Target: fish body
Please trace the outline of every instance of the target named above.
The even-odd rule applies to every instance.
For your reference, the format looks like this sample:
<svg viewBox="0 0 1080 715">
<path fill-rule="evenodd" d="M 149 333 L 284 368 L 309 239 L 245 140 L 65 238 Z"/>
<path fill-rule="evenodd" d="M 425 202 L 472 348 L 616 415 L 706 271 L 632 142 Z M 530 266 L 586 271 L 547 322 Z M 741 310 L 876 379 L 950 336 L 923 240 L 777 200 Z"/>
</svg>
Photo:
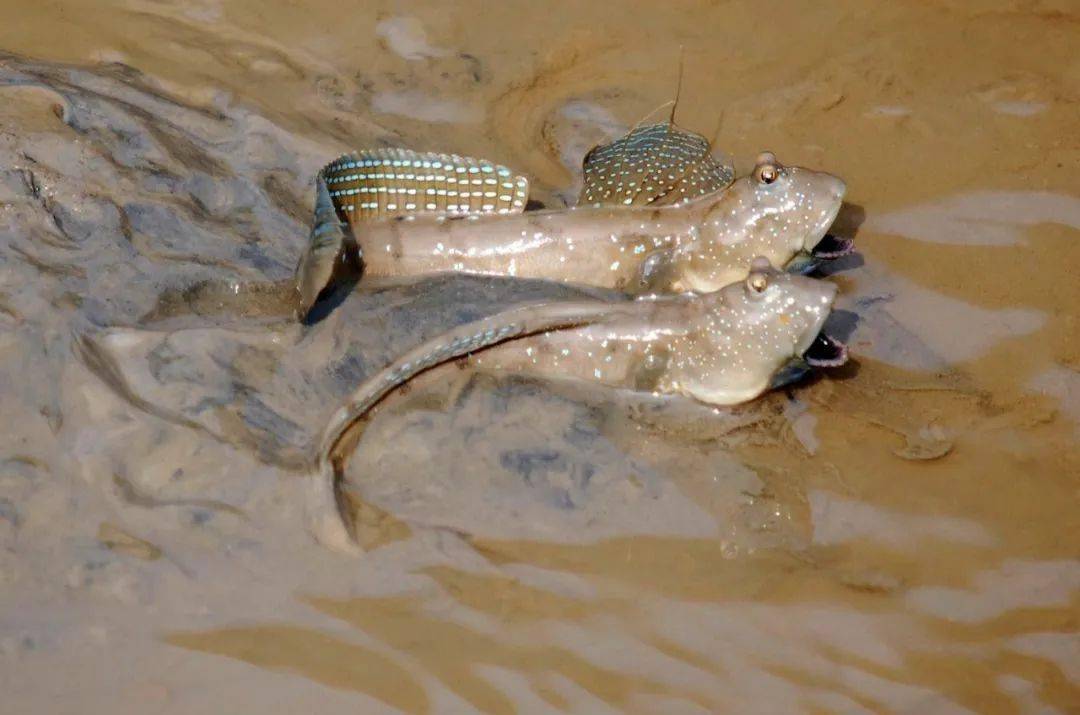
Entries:
<svg viewBox="0 0 1080 715">
<path fill-rule="evenodd" d="M 801 252 L 810 252 L 826 233 L 841 205 L 844 183 L 829 174 L 791 166 L 770 186 L 749 175 L 718 191 L 690 201 L 664 206 L 587 206 L 514 215 L 418 216 L 360 226 L 354 235 L 367 276 L 411 276 L 450 271 L 559 280 L 639 293 L 653 291 L 713 291 L 745 277 L 754 256 L 764 256 L 781 267 Z"/>
<path fill-rule="evenodd" d="M 330 177 L 324 171 L 317 179 L 317 219 L 310 244 L 296 275 L 302 312 L 307 312 L 344 252 L 354 251 L 367 276 L 401 277 L 453 272 L 548 279 L 640 293 L 651 292 L 714 291 L 746 276 L 754 256 L 764 256 L 774 265 L 785 266 L 797 256 L 812 254 L 838 213 L 845 190 L 844 181 L 824 172 L 781 165 L 772 154 L 764 153 L 752 173 L 710 193 L 672 203 L 613 205 L 611 201 L 565 209 L 519 213 L 514 198 L 505 206 L 483 204 L 480 210 L 454 214 L 411 210 L 390 215 L 380 208 L 381 220 L 360 220 L 355 193 L 343 198 L 326 183 L 341 171 L 340 159 Z M 429 190 L 414 180 L 408 186 L 419 193 Z M 328 201 L 337 209 L 332 215 L 324 209 Z M 499 169 L 493 164 L 491 174 L 498 177 Z"/>
<path fill-rule="evenodd" d="M 614 288 L 634 292 L 649 289 L 649 273 L 644 269 L 650 257 L 692 244 L 702 212 L 691 209 L 600 206 L 536 211 L 512 216 L 414 217 L 364 226 L 356 235 L 365 276 L 408 276 L 451 272 L 549 279 Z"/>
<path fill-rule="evenodd" d="M 752 273 L 750 278 L 767 283 L 759 293 L 746 279 L 711 293 L 642 297 L 595 323 L 523 337 L 476 353 L 470 361 L 482 370 L 519 372 L 549 379 L 584 381 L 616 388 L 650 392 L 657 395 L 682 395 L 710 405 L 731 405 L 753 399 L 770 388 L 777 373 L 793 359 L 802 359 L 820 334 L 837 292 L 834 284 L 766 268 L 763 260 Z"/>
<path fill-rule="evenodd" d="M 422 372 L 468 354 L 479 368 L 530 374 L 545 378 L 576 381 L 667 395 L 683 395 L 710 405 L 730 405 L 750 400 L 768 390 L 792 363 L 838 365 L 846 360 L 846 348 L 821 332 L 837 292 L 831 283 L 773 269 L 764 258 L 755 259 L 748 277 L 713 293 L 639 297 L 635 300 L 539 303 L 517 308 L 450 330 L 407 353 L 361 384 L 334 414 L 322 434 L 317 459 L 320 475 L 312 497 L 314 523 L 322 541 L 345 548 L 351 543 L 345 510 L 341 508 L 338 486 L 345 459 L 365 415 L 387 395 Z"/>
</svg>

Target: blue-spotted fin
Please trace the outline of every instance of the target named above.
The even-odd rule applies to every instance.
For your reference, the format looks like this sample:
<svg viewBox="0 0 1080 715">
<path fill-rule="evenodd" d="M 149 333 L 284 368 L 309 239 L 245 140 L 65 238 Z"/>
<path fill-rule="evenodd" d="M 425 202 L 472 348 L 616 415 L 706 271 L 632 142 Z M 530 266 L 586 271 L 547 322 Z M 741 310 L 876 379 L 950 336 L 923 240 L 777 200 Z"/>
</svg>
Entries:
<svg viewBox="0 0 1080 715">
<path fill-rule="evenodd" d="M 583 161 L 583 185 L 577 205 L 667 205 L 685 202 L 727 187 L 735 178 L 734 167 L 712 155 L 710 142 L 700 135 L 683 129 L 670 121 L 634 129 L 620 139 L 592 148 Z"/>
<path fill-rule="evenodd" d="M 321 173 L 341 218 L 350 224 L 420 213 L 454 215 L 519 213 L 524 210 L 528 195 L 529 179 L 503 166 L 481 159 L 448 154 L 422 153 L 397 148 L 384 148 L 347 154 L 326 166 Z"/>
</svg>

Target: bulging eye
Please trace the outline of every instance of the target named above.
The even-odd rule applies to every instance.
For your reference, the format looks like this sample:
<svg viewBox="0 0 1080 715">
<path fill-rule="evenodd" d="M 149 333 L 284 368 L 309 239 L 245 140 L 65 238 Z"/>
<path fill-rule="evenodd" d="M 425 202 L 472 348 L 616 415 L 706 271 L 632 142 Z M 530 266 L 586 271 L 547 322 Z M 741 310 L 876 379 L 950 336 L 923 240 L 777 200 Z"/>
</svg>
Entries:
<svg viewBox="0 0 1080 715">
<path fill-rule="evenodd" d="M 779 177 L 782 171 L 782 166 L 772 152 L 765 151 L 758 155 L 755 164 L 754 176 L 759 183 L 766 184 L 771 184 Z"/>
<path fill-rule="evenodd" d="M 750 274 L 747 279 L 746 284 L 750 291 L 756 294 L 761 294 L 768 288 L 768 279 L 765 274 L 756 272 Z"/>
<path fill-rule="evenodd" d="M 778 167 L 773 164 L 763 164 L 756 167 L 755 172 L 756 178 L 759 183 L 770 184 L 774 182 L 779 176 L 780 172 Z"/>
</svg>

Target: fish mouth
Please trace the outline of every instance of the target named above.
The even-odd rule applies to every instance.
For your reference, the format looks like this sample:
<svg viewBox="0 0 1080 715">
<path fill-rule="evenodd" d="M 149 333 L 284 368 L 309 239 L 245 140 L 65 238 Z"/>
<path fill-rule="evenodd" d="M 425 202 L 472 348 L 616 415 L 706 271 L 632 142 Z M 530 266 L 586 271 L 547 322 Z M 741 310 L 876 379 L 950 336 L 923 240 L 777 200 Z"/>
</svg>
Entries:
<svg viewBox="0 0 1080 715">
<path fill-rule="evenodd" d="M 846 184 L 840 178 L 827 174 L 821 174 L 821 180 L 825 182 L 827 196 L 824 200 L 828 202 L 828 210 L 820 216 L 820 220 L 815 224 L 812 232 L 807 236 L 803 244 L 804 250 L 816 255 L 815 251 L 820 244 L 825 242 L 831 236 L 827 233 L 838 217 L 843 204 L 843 198 L 846 193 Z"/>
<path fill-rule="evenodd" d="M 770 380 L 770 389 L 777 389 L 789 386 L 802 380 L 816 368 L 830 368 L 842 366 L 848 359 L 848 349 L 845 344 L 821 331 L 810 346 L 801 356 L 792 358 L 775 373 Z"/>
<path fill-rule="evenodd" d="M 835 259 L 851 254 L 854 250 L 854 241 L 849 238 L 841 238 L 827 233 L 811 250 L 810 255 L 816 259 L 830 260 Z"/>
<path fill-rule="evenodd" d="M 848 360 L 849 354 L 847 345 L 841 341 L 828 335 L 823 331 L 818 333 L 810 347 L 803 354 L 803 358 L 810 366 L 827 368 L 843 366 Z"/>
</svg>

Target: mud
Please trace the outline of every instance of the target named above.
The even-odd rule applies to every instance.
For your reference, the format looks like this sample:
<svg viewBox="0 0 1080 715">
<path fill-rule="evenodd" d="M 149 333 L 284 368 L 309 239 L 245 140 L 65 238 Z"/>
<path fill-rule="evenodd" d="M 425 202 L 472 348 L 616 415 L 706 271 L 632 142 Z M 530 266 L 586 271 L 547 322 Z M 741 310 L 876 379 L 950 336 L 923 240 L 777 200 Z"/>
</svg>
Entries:
<svg viewBox="0 0 1080 715">
<path fill-rule="evenodd" d="M 0 31 L 0 684 L 5 712 L 786 712 L 1069 713 L 1080 707 L 1080 481 L 1080 281 L 1080 122 L 1080 18 L 1068 1 L 703 3 L 386 3 L 343 11 L 340 2 L 15 0 Z M 860 250 L 830 270 L 841 291 L 838 317 L 858 365 L 732 411 L 457 369 L 434 371 L 378 409 L 351 460 L 347 486 L 366 554 L 346 557 L 315 544 L 304 527 L 305 449 L 348 386 L 434 333 L 521 301 L 581 295 L 567 286 L 460 278 L 374 286 L 348 295 L 317 325 L 297 326 L 282 295 L 307 235 L 314 172 L 352 147 L 389 145 L 483 156 L 530 175 L 532 195 L 547 206 L 565 206 L 579 191 L 578 161 L 591 144 L 616 136 L 673 95 L 681 45 L 686 69 L 677 121 L 717 140 L 744 172 L 761 149 L 844 177 L 850 203 L 840 221 Z"/>
</svg>

